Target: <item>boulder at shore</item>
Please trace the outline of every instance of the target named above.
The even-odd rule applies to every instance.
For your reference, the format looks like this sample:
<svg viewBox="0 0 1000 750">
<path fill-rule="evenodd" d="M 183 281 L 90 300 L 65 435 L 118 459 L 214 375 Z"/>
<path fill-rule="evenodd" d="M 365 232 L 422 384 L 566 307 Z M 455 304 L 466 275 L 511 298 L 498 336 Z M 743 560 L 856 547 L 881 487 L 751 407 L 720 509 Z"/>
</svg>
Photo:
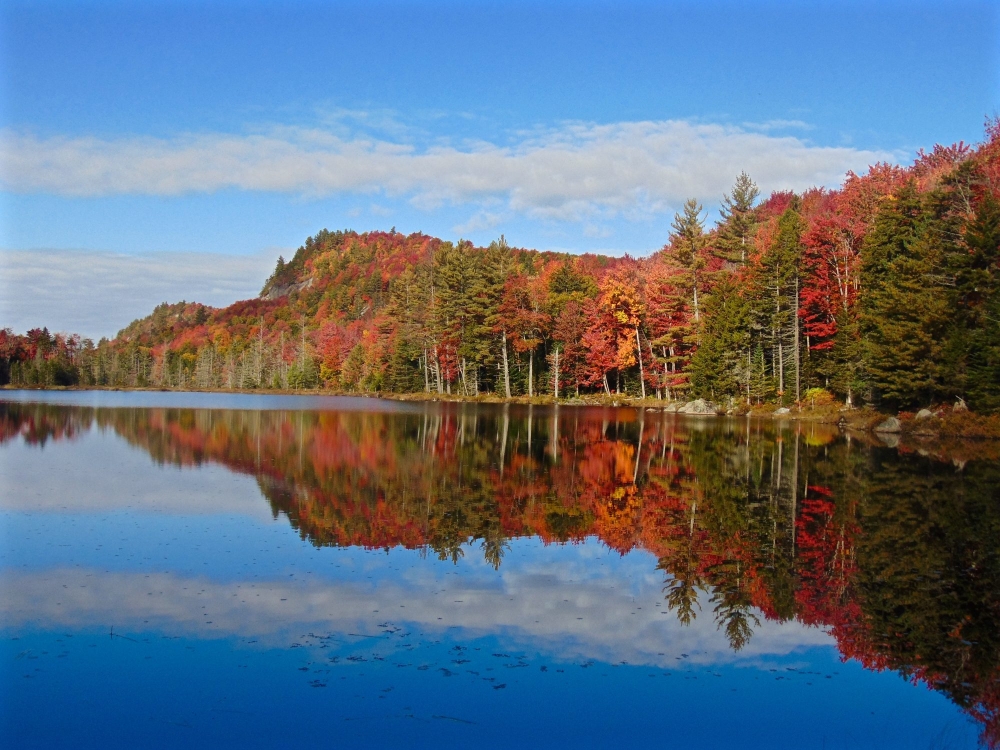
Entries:
<svg viewBox="0 0 1000 750">
<path fill-rule="evenodd" d="M 698 399 L 684 405 L 678 409 L 678 413 L 689 414 L 714 415 L 720 410 L 714 403 L 702 399 Z"/>
<path fill-rule="evenodd" d="M 874 432 L 879 433 L 897 433 L 901 432 L 901 425 L 899 421 L 896 417 L 889 417 L 874 428 Z"/>
</svg>

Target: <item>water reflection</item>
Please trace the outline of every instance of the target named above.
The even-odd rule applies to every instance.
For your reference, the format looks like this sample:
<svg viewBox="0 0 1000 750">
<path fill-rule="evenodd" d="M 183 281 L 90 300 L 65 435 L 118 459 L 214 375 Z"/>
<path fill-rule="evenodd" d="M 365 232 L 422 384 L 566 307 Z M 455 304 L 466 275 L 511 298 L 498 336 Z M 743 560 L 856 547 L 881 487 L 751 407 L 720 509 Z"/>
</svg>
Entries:
<svg viewBox="0 0 1000 750">
<path fill-rule="evenodd" d="M 641 549 L 655 556 L 663 590 L 662 607 L 681 627 L 710 617 L 735 652 L 748 649 L 776 623 L 795 621 L 831 632 L 842 655 L 875 670 L 894 670 L 946 694 L 980 723 L 988 744 L 1000 741 L 1000 465 L 982 445 L 949 451 L 938 446 L 892 449 L 815 424 L 786 425 L 740 420 L 687 420 L 653 411 L 432 405 L 399 413 L 86 408 L 4 403 L 0 405 L 0 440 L 42 445 L 75 438 L 94 427 L 114 432 L 164 465 L 191 466 L 215 463 L 256 480 L 275 517 L 285 516 L 302 537 L 317 546 L 413 549 L 449 561 L 475 553 L 498 571 L 517 537 L 572 543 L 595 538 L 619 554 Z M 334 612 L 345 630 L 371 613 L 405 606 L 413 622 L 432 622 L 441 609 L 386 583 L 377 591 L 268 588 L 256 613 L 265 620 L 298 605 L 329 625 Z M 526 582 L 516 610 L 486 580 L 451 591 L 463 605 L 457 621 L 468 629 L 507 625 L 531 631 L 546 606 L 547 587 Z M 112 589 L 137 602 L 154 590 L 168 594 L 142 611 L 182 620 L 197 611 L 182 592 L 188 579 L 139 580 L 124 573 L 88 584 L 68 570 L 57 584 L 82 600 L 62 612 L 86 610 L 86 596 L 103 601 Z M 642 619 L 623 624 L 624 598 L 597 583 L 558 621 L 607 631 L 606 640 L 642 641 Z M 204 588 L 219 628 L 246 629 L 247 611 L 228 605 L 245 594 L 237 583 Z M 40 574 L 24 573 L 10 591 L 31 592 L 58 622 L 57 598 Z M 87 584 L 111 589 L 83 593 Z M 8 601 L 8 618 L 20 605 Z M 267 633 L 265 624 L 248 632 Z"/>
</svg>

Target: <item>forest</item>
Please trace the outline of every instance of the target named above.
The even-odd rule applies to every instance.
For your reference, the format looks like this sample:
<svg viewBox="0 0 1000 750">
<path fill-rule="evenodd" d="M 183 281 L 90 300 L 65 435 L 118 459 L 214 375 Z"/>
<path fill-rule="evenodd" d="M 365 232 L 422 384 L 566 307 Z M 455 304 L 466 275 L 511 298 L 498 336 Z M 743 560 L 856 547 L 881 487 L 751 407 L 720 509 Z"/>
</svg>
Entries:
<svg viewBox="0 0 1000 750">
<path fill-rule="evenodd" d="M 510 247 L 502 236 L 485 248 L 416 234 L 321 230 L 289 259 L 280 258 L 258 297 L 218 309 L 195 303 L 162 304 L 106 341 L 36 329 L 19 336 L 9 329 L 0 332 L 0 383 L 28 386 L 63 385 L 200 389 L 324 389 L 335 392 L 574 399 L 587 394 L 672 401 L 705 398 L 727 408 L 840 402 L 894 411 L 964 400 L 974 412 L 1000 413 L 1000 120 L 993 119 L 980 145 L 936 146 L 905 167 L 879 162 L 862 174 L 849 173 L 840 188 L 762 194 L 750 175 L 739 174 L 712 226 L 697 200 L 686 201 L 662 249 L 644 258 L 565 254 Z"/>
</svg>

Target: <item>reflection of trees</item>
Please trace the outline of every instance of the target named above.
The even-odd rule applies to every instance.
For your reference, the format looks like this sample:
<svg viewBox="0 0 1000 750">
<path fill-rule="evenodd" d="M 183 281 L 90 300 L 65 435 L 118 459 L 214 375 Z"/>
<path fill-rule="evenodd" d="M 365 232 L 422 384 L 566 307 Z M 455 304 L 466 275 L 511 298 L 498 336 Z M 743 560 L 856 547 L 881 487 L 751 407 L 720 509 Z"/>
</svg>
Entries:
<svg viewBox="0 0 1000 750">
<path fill-rule="evenodd" d="M 852 442 L 813 424 L 778 430 L 775 424 L 719 420 L 685 422 L 659 413 L 607 410 L 428 407 L 424 413 L 194 411 L 162 409 L 97 410 L 0 404 L 0 441 L 22 435 L 28 443 L 70 437 L 95 424 L 113 430 L 163 463 L 192 466 L 210 460 L 255 477 L 276 516 L 283 513 L 301 536 L 317 545 L 405 546 L 455 561 L 475 542 L 490 565 L 499 569 L 511 538 L 534 534 L 546 542 L 576 542 L 593 535 L 621 553 L 643 548 L 658 557 L 667 605 L 684 624 L 699 615 L 699 591 L 707 592 L 714 619 L 735 649 L 743 648 L 762 618 L 800 621 L 829 629 L 845 655 L 876 669 L 891 668 L 944 691 L 985 725 L 988 740 L 997 741 L 1000 663 L 1000 469 L 996 461 L 972 460 L 959 472 L 951 463 Z"/>
<path fill-rule="evenodd" d="M 955 467 L 883 450 L 872 454 L 861 524 L 863 531 L 857 542 L 857 569 L 853 584 L 861 615 L 855 623 L 850 655 L 875 668 L 891 668 L 945 692 L 986 726 L 986 738 L 995 745 L 1000 743 L 1000 527 L 1000 465 L 975 461 L 956 474 Z"/>
<path fill-rule="evenodd" d="M 84 430 L 88 429 L 91 423 L 90 410 L 74 410 L 43 404 L 37 404 L 27 408 L 21 405 L 0 401 L 0 445 L 20 436 L 29 445 L 43 446 L 50 440 L 72 439 Z"/>
<path fill-rule="evenodd" d="M 504 555 L 510 547 L 508 539 L 502 533 L 499 529 L 494 528 L 487 531 L 483 537 L 482 547 L 485 559 L 496 570 L 498 570 L 502 561 Z"/>
</svg>

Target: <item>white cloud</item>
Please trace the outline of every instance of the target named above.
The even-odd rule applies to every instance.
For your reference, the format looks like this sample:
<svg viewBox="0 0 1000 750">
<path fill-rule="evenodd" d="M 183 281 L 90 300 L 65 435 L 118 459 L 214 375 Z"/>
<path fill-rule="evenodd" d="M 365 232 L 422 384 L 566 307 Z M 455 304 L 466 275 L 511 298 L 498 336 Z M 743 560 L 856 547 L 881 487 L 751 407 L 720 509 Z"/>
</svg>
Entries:
<svg viewBox="0 0 1000 750">
<path fill-rule="evenodd" d="M 477 212 L 465 222 L 458 224 L 453 227 L 453 231 L 457 234 L 462 235 L 466 235 L 483 230 L 494 228 L 502 222 L 503 216 L 499 213 L 486 210 L 482 210 Z"/>
<path fill-rule="evenodd" d="M 7 130 L 0 137 L 0 182 L 8 191 L 88 197 L 121 194 L 174 195 L 231 189 L 312 195 L 377 194 L 408 197 L 413 205 L 427 211 L 448 203 L 501 203 L 509 210 L 532 218 L 575 221 L 642 216 L 671 211 L 689 196 L 711 203 L 728 191 L 740 170 L 749 173 L 765 191 L 837 184 L 848 169 L 860 170 L 877 161 L 898 158 L 897 154 L 844 147 L 818 146 L 795 136 L 768 134 L 772 129 L 802 128 L 796 120 L 736 127 L 673 120 L 604 124 L 574 123 L 522 133 L 510 146 L 478 141 L 417 147 L 405 142 L 329 130 L 283 127 L 256 134 L 189 134 L 167 139 L 150 138 L 44 137 Z"/>
<path fill-rule="evenodd" d="M 163 252 L 136 254 L 75 250 L 0 250 L 0 327 L 11 327 L 20 333 L 30 328 L 46 326 L 51 330 L 74 332 L 93 337 L 112 336 L 134 319 L 148 315 L 157 302 L 196 301 L 213 306 L 225 306 L 237 300 L 256 297 L 281 250 L 275 249 L 257 255 L 241 256 L 206 253 Z"/>
</svg>

